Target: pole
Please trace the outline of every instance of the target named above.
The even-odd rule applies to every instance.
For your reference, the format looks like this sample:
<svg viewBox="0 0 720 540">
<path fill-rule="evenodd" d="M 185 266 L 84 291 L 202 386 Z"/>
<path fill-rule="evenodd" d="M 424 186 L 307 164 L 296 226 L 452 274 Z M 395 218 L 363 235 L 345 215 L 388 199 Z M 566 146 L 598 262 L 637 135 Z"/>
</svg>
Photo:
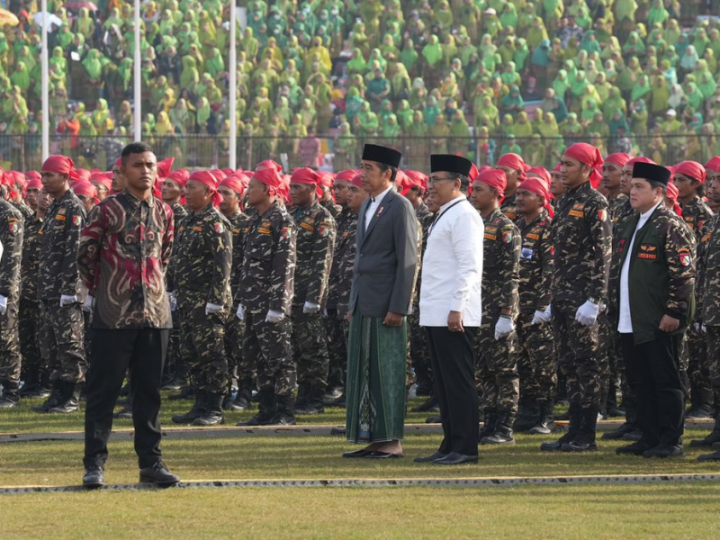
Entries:
<svg viewBox="0 0 720 540">
<path fill-rule="evenodd" d="M 41 64 L 41 78 L 42 122 L 41 136 L 42 138 L 42 158 L 44 162 L 48 158 L 49 154 L 50 123 L 49 118 L 50 113 L 49 108 L 49 99 L 48 76 L 49 72 L 47 22 L 47 0 L 42 0 L 41 6 L 42 12 L 42 41 Z"/>
<path fill-rule="evenodd" d="M 133 124 L 134 128 L 134 141 L 142 141 L 142 118 L 141 103 L 142 97 L 141 52 L 140 48 L 141 44 L 141 30 L 140 7 L 140 0 L 134 0 L 134 39 L 135 43 L 134 60 L 134 120 Z"/>
<path fill-rule="evenodd" d="M 236 98 L 237 90 L 236 77 L 237 79 L 236 29 L 237 23 L 236 4 L 236 0 L 230 0 L 230 33 L 229 72 L 229 115 L 230 119 L 229 140 L 229 168 L 235 170 L 237 167 L 237 100 Z"/>
</svg>

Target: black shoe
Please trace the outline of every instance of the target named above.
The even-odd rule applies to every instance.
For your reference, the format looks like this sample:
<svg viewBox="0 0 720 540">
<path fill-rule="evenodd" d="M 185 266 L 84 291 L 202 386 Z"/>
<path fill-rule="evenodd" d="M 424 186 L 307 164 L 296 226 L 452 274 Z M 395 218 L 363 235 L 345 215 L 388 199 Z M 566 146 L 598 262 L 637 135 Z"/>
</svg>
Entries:
<svg viewBox="0 0 720 540">
<path fill-rule="evenodd" d="M 647 458 L 653 458 L 684 457 L 684 451 L 681 445 L 659 445 L 655 447 L 644 452 L 643 456 Z"/>
<path fill-rule="evenodd" d="M 59 392 L 57 404 L 53 407 L 48 409 L 48 413 L 66 414 L 79 411 L 79 392 L 76 387 L 77 383 L 70 381 L 63 381 L 61 380 L 59 384 Z"/>
<path fill-rule="evenodd" d="M 698 456 L 697 460 L 700 461 L 720 461 L 720 450 L 715 451 L 715 452 Z"/>
<path fill-rule="evenodd" d="M 614 430 L 606 432 L 602 434 L 601 439 L 606 440 L 618 440 L 623 438 L 623 436 L 637 429 L 636 427 L 629 423 L 625 422 Z"/>
<path fill-rule="evenodd" d="M 308 387 L 304 396 L 304 401 L 299 404 L 295 403 L 294 410 L 295 414 L 308 415 L 314 415 L 321 414 L 325 412 L 323 401 L 324 390 L 322 388 L 312 387 Z"/>
<path fill-rule="evenodd" d="M 204 405 L 201 409 L 200 414 L 193 420 L 192 425 L 201 426 L 206 426 L 219 425 L 224 423 L 224 420 L 222 404 L 224 398 L 224 394 L 214 394 L 203 392 L 204 396 Z"/>
<path fill-rule="evenodd" d="M 461 454 L 455 452 L 451 452 L 451 453 L 442 458 L 433 461 L 434 464 L 443 465 L 456 465 L 474 463 L 478 463 L 478 456 L 467 455 Z"/>
<path fill-rule="evenodd" d="M 500 413 L 497 417 L 494 427 L 493 433 L 486 435 L 480 439 L 480 444 L 484 445 L 488 444 L 495 445 L 515 445 L 515 440 L 513 436 L 512 421 L 510 415 L 506 413 Z"/>
<path fill-rule="evenodd" d="M 642 431 L 638 429 L 634 429 L 634 430 L 622 436 L 622 440 L 629 441 L 639 441 L 642 439 L 643 435 Z"/>
<path fill-rule="evenodd" d="M 364 448 L 359 450 L 354 451 L 344 452 L 342 455 L 343 458 L 365 458 L 370 454 L 373 452 Z"/>
<path fill-rule="evenodd" d="M 241 427 L 248 426 L 257 426 L 270 425 L 274 424 L 275 419 L 277 412 L 277 404 L 273 390 L 265 389 L 258 392 L 259 411 L 254 417 L 247 421 L 238 423 L 237 426 Z"/>
<path fill-rule="evenodd" d="M 171 390 L 176 391 L 181 389 L 187 384 L 184 378 L 176 375 L 175 377 L 163 385 L 161 389 L 164 390 Z"/>
<path fill-rule="evenodd" d="M 564 452 L 580 452 L 595 451 L 597 450 L 597 446 L 595 442 L 579 441 L 571 441 L 568 443 L 566 443 L 561 446 L 560 450 Z"/>
<path fill-rule="evenodd" d="M 121 410 L 113 414 L 113 417 L 117 419 L 132 419 L 132 403 L 125 405 Z"/>
<path fill-rule="evenodd" d="M 276 395 L 275 398 L 277 413 L 273 421 L 274 424 L 287 426 L 296 425 L 296 422 L 294 406 L 294 399 L 292 395 L 284 396 Z"/>
<path fill-rule="evenodd" d="M 421 404 L 411 409 L 411 412 L 439 412 L 439 403 L 436 397 L 432 396 L 430 398 Z"/>
<path fill-rule="evenodd" d="M 41 405 L 33 406 L 31 409 L 36 412 L 46 413 L 52 408 L 58 405 L 61 392 L 60 388 L 61 386 L 61 381 L 58 379 L 53 382 L 50 396 Z"/>
<path fill-rule="evenodd" d="M 483 426 L 479 431 L 478 436 L 478 441 L 481 441 L 485 437 L 491 436 L 495 433 L 495 429 L 498 417 L 497 413 L 494 411 L 485 412 L 485 416 Z"/>
<path fill-rule="evenodd" d="M 84 475 L 82 480 L 82 484 L 84 488 L 91 489 L 96 489 L 101 487 L 105 485 L 104 472 L 102 467 L 96 465 L 92 465 L 87 467 Z"/>
<path fill-rule="evenodd" d="M 345 436 L 347 432 L 345 427 L 333 427 L 332 429 L 331 427 L 330 435 L 337 436 Z"/>
<path fill-rule="evenodd" d="M 162 461 L 159 461 L 150 467 L 146 468 L 140 470 L 140 483 L 145 483 L 154 484 L 160 486 L 171 486 L 180 482 L 180 479 L 169 471 Z"/>
<path fill-rule="evenodd" d="M 396 459 L 403 458 L 403 454 L 397 454 L 386 452 L 374 451 L 363 457 L 370 459 Z"/>
<path fill-rule="evenodd" d="M 252 399 L 252 394 L 250 390 L 242 389 L 238 391 L 235 399 L 228 404 L 225 410 L 238 411 L 242 411 L 249 410 L 252 408 L 251 397 Z"/>
<path fill-rule="evenodd" d="M 694 409 L 689 411 L 684 415 L 687 420 L 703 420 L 712 419 L 712 410 L 711 406 L 706 404 L 702 404 Z"/>
<path fill-rule="evenodd" d="M 607 415 L 610 417 L 625 417 L 626 415 L 626 411 L 618 407 L 609 407 L 607 411 Z"/>
<path fill-rule="evenodd" d="M 433 454 L 429 456 L 415 458 L 414 461 L 416 463 L 426 463 L 445 458 L 448 454 L 443 453 L 438 451 Z"/>
<path fill-rule="evenodd" d="M 335 387 L 331 388 L 328 388 L 323 396 L 323 400 L 325 404 L 329 405 L 337 401 L 343 394 L 343 389 L 340 387 Z"/>
<path fill-rule="evenodd" d="M 195 401 L 191 410 L 184 414 L 172 415 L 172 421 L 177 424 L 191 424 L 203 414 L 204 402 L 204 396 L 200 391 L 196 395 Z"/>
<path fill-rule="evenodd" d="M 15 407 L 19 404 L 20 400 L 19 396 L 13 395 L 7 395 L 3 394 L 0 398 L 0 409 L 9 409 Z"/>
<path fill-rule="evenodd" d="M 169 400 L 177 400 L 186 399 L 188 400 L 195 399 L 195 395 L 196 393 L 194 388 L 191 384 L 183 387 L 178 393 L 170 394 L 168 397 Z"/>
<path fill-rule="evenodd" d="M 720 427 L 716 426 L 710 434 L 703 439 L 690 441 L 690 447 L 712 447 L 716 443 L 720 442 Z"/>
<path fill-rule="evenodd" d="M 441 417 L 437 416 L 430 416 L 432 417 L 428 417 L 425 421 L 425 423 L 430 424 L 439 424 L 442 422 Z"/>
<path fill-rule="evenodd" d="M 615 449 L 616 454 L 621 455 L 625 454 L 637 456 L 642 456 L 647 451 L 655 447 L 655 445 L 650 444 L 643 441 L 638 441 L 628 445 L 619 447 Z"/>
<path fill-rule="evenodd" d="M 416 395 L 422 397 L 428 397 L 433 395 L 434 391 L 432 382 L 423 382 L 421 383 L 417 383 L 416 390 Z"/>
</svg>

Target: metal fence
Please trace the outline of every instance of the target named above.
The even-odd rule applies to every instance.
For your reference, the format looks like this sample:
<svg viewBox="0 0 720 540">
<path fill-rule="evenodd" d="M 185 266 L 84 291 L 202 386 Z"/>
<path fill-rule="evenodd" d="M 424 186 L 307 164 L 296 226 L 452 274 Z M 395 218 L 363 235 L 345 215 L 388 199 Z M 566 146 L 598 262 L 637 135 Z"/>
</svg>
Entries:
<svg viewBox="0 0 720 540">
<path fill-rule="evenodd" d="M 239 168 L 252 169 L 262 160 L 274 159 L 290 169 L 301 166 L 321 167 L 337 171 L 358 166 L 364 143 L 370 142 L 395 148 L 403 153 L 403 168 L 428 171 L 430 154 L 449 153 L 466 156 L 478 165 L 493 165 L 499 156 L 510 151 L 522 154 L 527 163 L 552 169 L 557 163 L 565 148 L 575 142 L 588 142 L 599 147 L 604 155 L 614 152 L 626 152 L 649 157 L 661 164 L 671 165 L 687 159 L 704 163 L 716 154 L 720 145 L 714 136 L 691 134 L 624 138 L 602 137 L 515 138 L 504 136 L 493 136 L 488 139 L 469 137 L 450 137 L 446 138 L 420 137 L 369 138 L 355 137 L 320 137 L 314 141 L 290 137 L 239 137 L 237 145 L 237 164 Z M 186 136 L 146 137 L 145 141 L 152 145 L 159 159 L 175 157 L 175 168 L 221 168 L 229 166 L 229 137 L 190 135 Z M 132 142 L 128 137 L 56 135 L 51 141 L 51 153 L 71 156 L 79 168 L 109 170 L 125 144 Z M 41 165 L 41 136 L 37 134 L 21 135 L 0 135 L 0 165 L 6 170 L 38 170 Z M 314 151 L 308 154 L 308 149 L 319 149 L 316 156 Z"/>
</svg>

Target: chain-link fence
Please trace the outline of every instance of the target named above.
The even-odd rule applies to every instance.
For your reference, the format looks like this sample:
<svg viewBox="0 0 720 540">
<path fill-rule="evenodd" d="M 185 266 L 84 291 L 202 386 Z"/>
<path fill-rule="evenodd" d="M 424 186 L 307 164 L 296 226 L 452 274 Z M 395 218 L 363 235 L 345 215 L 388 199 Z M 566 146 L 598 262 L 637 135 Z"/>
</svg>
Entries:
<svg viewBox="0 0 720 540">
<path fill-rule="evenodd" d="M 494 136 L 485 139 L 474 137 L 367 137 L 342 137 L 296 138 L 284 136 L 272 137 L 237 137 L 237 164 L 239 168 L 252 169 L 262 160 L 274 159 L 290 170 L 300 166 L 320 167 L 337 171 L 358 166 L 364 143 L 370 142 L 395 148 L 403 153 L 403 168 L 428 171 L 430 154 L 449 153 L 466 156 L 478 165 L 493 165 L 500 155 L 510 152 L 521 154 L 527 163 L 553 169 L 567 146 L 575 142 L 588 142 L 599 147 L 604 155 L 614 152 L 625 152 L 649 157 L 660 164 L 671 165 L 684 160 L 692 160 L 704 163 L 717 153 L 720 145 L 713 136 L 691 134 L 641 137 L 597 137 L 517 138 L 510 136 Z M 229 161 L 229 137 L 218 136 L 188 135 L 182 136 L 148 137 L 143 139 L 153 146 L 159 159 L 175 157 L 175 168 L 227 168 Z M 71 156 L 79 168 L 109 170 L 125 144 L 132 142 L 128 137 L 59 135 L 51 138 L 51 153 Z M 38 170 L 42 163 L 40 134 L 17 135 L 0 135 L 0 165 L 6 170 Z"/>
</svg>

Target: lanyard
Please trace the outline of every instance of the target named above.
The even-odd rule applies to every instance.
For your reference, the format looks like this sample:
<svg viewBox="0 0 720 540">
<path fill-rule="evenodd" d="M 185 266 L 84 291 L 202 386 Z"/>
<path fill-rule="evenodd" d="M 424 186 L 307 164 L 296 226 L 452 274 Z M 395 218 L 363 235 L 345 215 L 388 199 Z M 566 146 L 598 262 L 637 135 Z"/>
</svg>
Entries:
<svg viewBox="0 0 720 540">
<path fill-rule="evenodd" d="M 467 202 L 467 197 L 456 202 L 449 206 L 446 210 L 439 214 L 438 215 L 432 223 L 428 231 L 428 239 L 435 226 L 441 218 L 455 206 L 463 202 Z"/>
</svg>

